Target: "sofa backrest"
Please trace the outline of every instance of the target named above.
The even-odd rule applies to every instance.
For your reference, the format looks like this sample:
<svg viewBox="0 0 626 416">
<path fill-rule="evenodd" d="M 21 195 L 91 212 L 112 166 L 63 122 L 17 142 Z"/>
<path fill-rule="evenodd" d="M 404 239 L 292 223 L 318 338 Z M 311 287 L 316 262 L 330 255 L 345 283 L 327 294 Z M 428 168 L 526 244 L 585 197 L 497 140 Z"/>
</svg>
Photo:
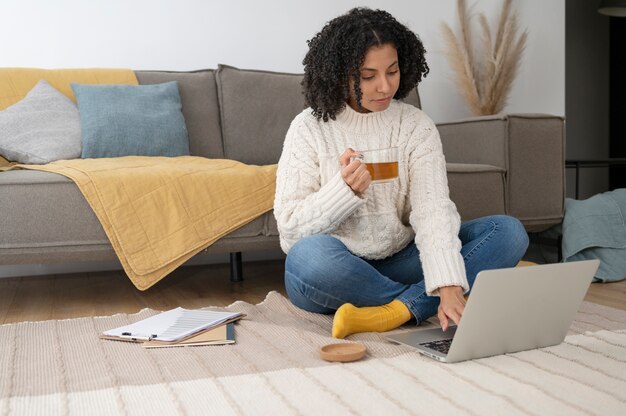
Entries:
<svg viewBox="0 0 626 416">
<path fill-rule="evenodd" d="M 209 158 L 224 158 L 223 143 L 220 125 L 218 98 L 214 70 L 203 70 L 187 72 L 159 71 L 134 71 L 140 84 L 153 84 L 174 81 L 178 81 L 182 104 L 182 110 L 189 135 L 190 153 L 195 156 L 201 156 Z"/>
<path fill-rule="evenodd" d="M 278 163 L 286 133 L 291 122 L 304 108 L 304 100 L 301 84 L 304 75 L 256 70 L 245 70 L 225 65 L 219 65 L 216 76 L 225 157 L 246 163 L 260 165 Z M 404 101 L 419 107 L 420 102 L 417 91 L 413 91 Z"/>
<path fill-rule="evenodd" d="M 182 104 L 182 109 L 189 135 L 191 155 L 212 158 L 227 158 L 250 164 L 262 165 L 277 163 L 281 153 L 284 139 L 291 122 L 304 108 L 304 98 L 301 85 L 303 74 L 297 74 L 255 70 L 245 70 L 221 64 L 216 71 L 210 69 L 186 72 L 166 71 L 134 71 L 140 84 L 153 84 L 171 81 L 178 81 Z M 419 107 L 420 103 L 418 94 L 415 90 L 404 101 Z"/>
<path fill-rule="evenodd" d="M 246 163 L 260 165 L 277 163 L 281 153 L 284 139 L 291 122 L 304 108 L 304 98 L 301 92 L 302 75 L 254 70 L 243 70 L 225 65 L 219 65 L 216 75 L 225 157 Z"/>
</svg>

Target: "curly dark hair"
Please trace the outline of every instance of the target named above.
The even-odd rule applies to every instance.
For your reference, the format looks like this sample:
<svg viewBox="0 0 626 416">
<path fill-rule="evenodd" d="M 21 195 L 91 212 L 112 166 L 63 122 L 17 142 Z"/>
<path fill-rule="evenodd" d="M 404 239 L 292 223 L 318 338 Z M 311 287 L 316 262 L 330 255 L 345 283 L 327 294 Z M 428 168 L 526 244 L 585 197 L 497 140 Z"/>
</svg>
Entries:
<svg viewBox="0 0 626 416">
<path fill-rule="evenodd" d="M 350 95 L 349 76 L 353 79 L 357 104 L 361 107 L 360 68 L 370 47 L 391 44 L 397 49 L 400 74 L 400 84 L 394 98 L 399 99 L 406 97 L 409 93 L 430 71 L 425 59 L 425 50 L 419 37 L 386 11 L 363 8 L 356 8 L 328 22 L 320 32 L 307 42 L 309 50 L 303 61 L 304 69 L 303 87 L 306 105 L 311 107 L 315 116 L 327 122 L 329 118 L 335 120 L 337 114 L 343 110 Z"/>
</svg>

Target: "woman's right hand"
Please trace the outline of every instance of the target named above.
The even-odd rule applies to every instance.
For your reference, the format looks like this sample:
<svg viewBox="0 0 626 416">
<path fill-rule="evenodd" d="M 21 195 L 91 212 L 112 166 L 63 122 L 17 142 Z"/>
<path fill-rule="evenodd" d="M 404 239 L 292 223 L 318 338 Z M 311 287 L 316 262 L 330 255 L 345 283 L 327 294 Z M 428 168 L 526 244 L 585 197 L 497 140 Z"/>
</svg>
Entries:
<svg viewBox="0 0 626 416">
<path fill-rule="evenodd" d="M 360 154 L 351 148 L 347 148 L 339 159 L 341 166 L 341 174 L 343 179 L 350 188 L 357 194 L 363 193 L 369 186 L 371 182 L 371 176 L 364 163 L 363 163 L 356 157 Z M 349 160 L 354 156 L 354 160 Z"/>
<path fill-rule="evenodd" d="M 463 293 L 463 288 L 459 286 L 447 286 L 439 288 L 440 302 L 438 309 L 438 317 L 443 331 L 447 331 L 449 324 L 448 318 L 452 319 L 455 324 L 459 325 L 466 303 Z"/>
</svg>

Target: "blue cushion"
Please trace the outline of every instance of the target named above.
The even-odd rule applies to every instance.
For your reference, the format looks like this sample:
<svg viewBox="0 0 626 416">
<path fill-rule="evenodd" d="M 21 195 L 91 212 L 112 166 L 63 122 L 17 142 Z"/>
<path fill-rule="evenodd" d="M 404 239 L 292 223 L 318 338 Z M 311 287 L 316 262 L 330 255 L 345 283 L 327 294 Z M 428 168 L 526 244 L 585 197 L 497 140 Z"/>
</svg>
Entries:
<svg viewBox="0 0 626 416">
<path fill-rule="evenodd" d="M 177 82 L 173 81 L 168 83 L 149 85 L 91 85 L 71 83 L 72 88 L 76 97 L 80 116 L 82 143 L 82 158 L 118 157 L 135 155 L 140 156 L 176 156 L 189 155 L 189 142 Z"/>
</svg>

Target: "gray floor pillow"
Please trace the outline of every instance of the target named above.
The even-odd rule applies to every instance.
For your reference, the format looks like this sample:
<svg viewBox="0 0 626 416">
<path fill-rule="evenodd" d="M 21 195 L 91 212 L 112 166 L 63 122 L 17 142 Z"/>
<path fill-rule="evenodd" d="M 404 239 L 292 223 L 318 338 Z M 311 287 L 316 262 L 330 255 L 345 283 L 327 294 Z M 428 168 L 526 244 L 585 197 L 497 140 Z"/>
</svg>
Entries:
<svg viewBox="0 0 626 416">
<path fill-rule="evenodd" d="M 11 161 L 27 164 L 43 164 L 62 159 L 72 159 L 80 157 L 81 151 L 81 136 L 79 112 L 76 105 L 68 98 L 44 80 L 40 80 L 24 99 L 0 112 L 0 155 Z"/>
</svg>

